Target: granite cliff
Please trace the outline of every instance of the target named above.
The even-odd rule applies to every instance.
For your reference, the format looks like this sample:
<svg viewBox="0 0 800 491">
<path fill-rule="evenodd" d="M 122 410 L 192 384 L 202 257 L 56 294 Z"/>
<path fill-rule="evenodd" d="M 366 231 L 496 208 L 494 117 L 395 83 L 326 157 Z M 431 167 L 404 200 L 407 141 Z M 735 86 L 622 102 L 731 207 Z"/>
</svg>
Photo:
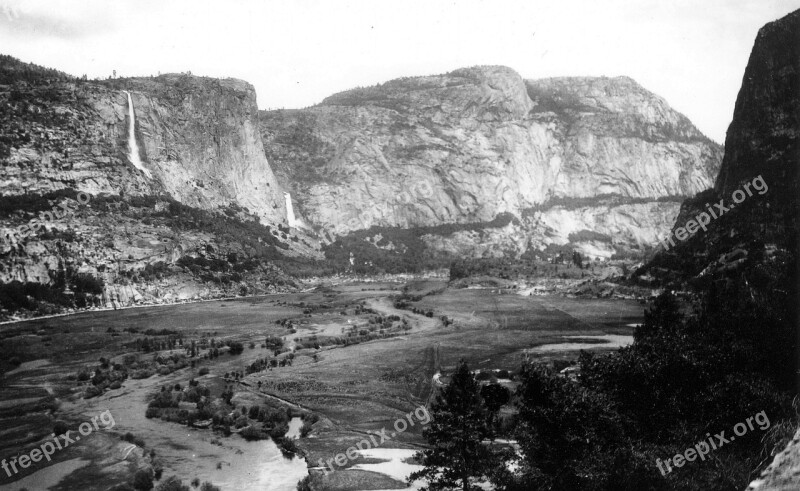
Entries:
<svg viewBox="0 0 800 491">
<path fill-rule="evenodd" d="M 722 156 L 721 147 L 705 137 L 683 116 L 629 78 L 567 78 L 524 80 L 510 68 L 485 66 L 457 70 L 443 75 L 399 79 L 372 87 L 354 89 L 328 97 L 319 105 L 300 110 L 261 111 L 260 120 L 265 150 L 282 186 L 291 190 L 299 213 L 308 225 L 334 238 L 373 228 L 386 236 L 389 229 L 427 228 L 445 225 L 469 225 L 469 232 L 451 227 L 447 233 L 432 232 L 420 235 L 430 250 L 477 256 L 515 255 L 570 244 L 591 256 L 609 257 L 616 252 L 638 252 L 655 243 L 674 221 L 682 199 L 712 186 Z M 489 225 L 507 214 L 515 219 L 498 227 Z"/>
<path fill-rule="evenodd" d="M 182 203 L 204 209 L 233 205 L 244 207 L 267 223 L 285 223 L 285 208 L 282 193 L 265 158 L 257 129 L 255 92 L 252 86 L 242 81 L 230 79 L 221 80 L 172 74 L 151 78 L 118 79 L 99 83 L 61 82 L 49 79 L 31 83 L 20 81 L 6 87 L 7 126 L 4 130 L 7 155 L 4 159 L 4 178 L 0 183 L 0 192 L 4 196 L 49 192 L 70 187 L 95 195 L 99 193 L 141 195 L 167 193 Z M 142 159 L 152 178 L 130 165 L 127 141 L 129 110 L 125 90 L 130 92 L 136 116 L 135 132 Z"/>
<path fill-rule="evenodd" d="M 717 193 L 729 194 L 744 181 L 760 173 L 766 180 L 775 184 L 774 192 L 769 192 L 783 200 L 796 198 L 798 189 L 797 171 L 800 160 L 800 70 L 800 12 L 796 11 L 781 19 L 765 25 L 759 32 L 749 59 L 726 138 L 724 159 L 714 188 Z"/>
<path fill-rule="evenodd" d="M 726 136 L 725 153 L 714 187 L 685 201 L 674 224 L 673 232 L 716 203 L 722 202 L 730 210 L 710 222 L 707 232 L 699 233 L 659 254 L 645 270 L 665 279 L 683 280 L 715 277 L 715 273 L 736 271 L 754 261 L 795 261 L 798 227 L 798 163 L 800 159 L 800 10 L 777 21 L 765 25 L 758 33 L 744 74 L 733 117 Z M 759 175 L 768 189 L 762 193 L 743 192 Z M 735 193 L 745 197 L 739 204 L 735 202 Z"/>
<path fill-rule="evenodd" d="M 19 301 L 23 308 L 49 312 L 74 302 L 62 295 L 81 291 L 79 278 L 94 278 L 100 282 L 82 293 L 90 294 L 89 304 L 109 306 L 268 290 L 291 282 L 273 262 L 295 256 L 314 257 L 319 247 L 311 237 L 292 235 L 287 226 L 284 195 L 264 155 L 258 127 L 255 91 L 247 82 L 229 79 L 222 80 L 175 74 L 156 77 L 87 81 L 3 56 L 0 60 L 0 198 L 1 204 L 0 283 L 30 285 Z M 49 217 L 33 234 L 14 234 L 21 227 L 33 223 L 47 211 L 61 205 L 72 206 L 73 212 Z M 128 139 L 131 121 L 127 92 L 131 95 L 140 165 L 132 161 Z M 82 192 L 89 202 L 79 205 L 73 200 Z M 24 297 L 50 299 L 40 304 L 24 301 Z M 54 289 L 43 295 L 35 285 Z"/>
</svg>

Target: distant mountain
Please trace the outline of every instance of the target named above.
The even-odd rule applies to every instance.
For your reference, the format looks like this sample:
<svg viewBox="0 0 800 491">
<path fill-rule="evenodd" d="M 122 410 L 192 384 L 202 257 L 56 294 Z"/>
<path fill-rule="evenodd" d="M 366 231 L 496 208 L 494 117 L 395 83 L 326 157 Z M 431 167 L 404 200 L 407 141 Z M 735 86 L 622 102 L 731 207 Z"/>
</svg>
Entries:
<svg viewBox="0 0 800 491">
<path fill-rule="evenodd" d="M 396 230 L 418 229 L 417 237 L 429 253 L 474 256 L 518 255 L 571 246 L 590 256 L 609 257 L 618 252 L 638 254 L 655 243 L 674 221 L 683 198 L 711 187 L 722 157 L 721 147 L 701 134 L 686 117 L 629 78 L 566 78 L 526 80 L 507 67 L 485 66 L 462 69 L 442 75 L 399 79 L 372 87 L 354 89 L 328 97 L 319 105 L 301 110 L 260 111 L 260 124 L 266 154 L 283 188 L 289 189 L 304 220 L 329 238 L 343 237 L 337 245 L 344 249 L 353 245 L 347 236 L 352 233 L 395 251 L 410 247 Z"/>
</svg>

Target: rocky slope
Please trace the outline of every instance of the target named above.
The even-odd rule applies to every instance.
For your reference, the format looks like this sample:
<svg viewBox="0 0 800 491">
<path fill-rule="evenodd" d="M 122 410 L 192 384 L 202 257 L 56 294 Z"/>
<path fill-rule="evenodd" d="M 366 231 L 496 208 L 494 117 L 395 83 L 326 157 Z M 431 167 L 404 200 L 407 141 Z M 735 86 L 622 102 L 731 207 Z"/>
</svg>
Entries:
<svg viewBox="0 0 800 491">
<path fill-rule="evenodd" d="M 258 130 L 255 94 L 251 85 L 234 79 L 221 80 L 180 75 L 90 82 L 0 56 L 0 236 L 0 284 L 13 281 L 55 289 L 47 294 L 31 285 L 22 297 L 48 298 L 42 305 L 21 300 L 10 302 L 4 290 L 2 303 L 21 304 L 44 313 L 72 303 L 62 291 L 77 293 L 75 282 L 82 276 L 101 280 L 102 285 L 91 289 L 94 297 L 78 302 L 106 306 L 262 291 L 292 282 L 269 262 L 297 256 L 314 257 L 319 249 L 313 238 L 290 233 L 287 226 L 284 194 L 266 160 Z M 126 91 L 131 94 L 141 169 L 132 162 L 128 138 L 131 119 Z M 15 236 L 14 231 L 44 216 L 46 221 L 34 232 Z M 69 213 L 42 215 L 61 205 L 71 207 Z M 86 202 L 80 205 L 74 201 L 79 192 Z"/>
<path fill-rule="evenodd" d="M 665 251 L 660 251 L 651 262 L 638 272 L 644 279 L 654 279 L 678 289 L 688 284 L 701 292 L 725 291 L 726 286 L 742 283 L 746 286 L 741 292 L 744 301 L 766 313 L 752 328 L 775 347 L 770 353 L 781 369 L 771 375 L 790 397 L 800 391 L 800 328 L 798 281 L 798 249 L 800 206 L 798 202 L 798 165 L 800 161 L 800 9 L 763 27 L 758 33 L 744 75 L 725 143 L 725 154 L 714 188 L 685 201 L 674 225 L 673 232 L 710 206 L 721 203 L 730 210 L 709 222 L 707 231 L 700 231 Z M 785 448 L 767 446 L 775 459 L 747 489 L 763 491 L 793 490 L 800 488 L 800 433 L 796 432 L 797 421 L 788 420 L 775 428 L 795 432 L 794 437 Z M 745 190 L 760 178 L 766 184 L 764 193 L 748 194 Z"/>
<path fill-rule="evenodd" d="M 428 233 L 423 239 L 436 250 L 482 255 L 522 254 L 531 246 L 536 249 L 573 243 L 588 254 L 608 257 L 616 251 L 634 251 L 655 243 L 674 221 L 682 198 L 712 186 L 721 158 L 721 148 L 703 136 L 685 117 L 671 109 L 666 102 L 627 78 L 564 78 L 526 81 L 506 67 L 474 67 L 436 76 L 399 79 L 373 87 L 356 89 L 331 96 L 318 105 L 304 110 L 260 112 L 261 128 L 266 153 L 282 185 L 291 190 L 299 213 L 308 224 L 335 236 L 375 227 L 388 228 L 430 227 L 445 224 L 485 224 L 508 212 L 520 221 L 515 228 L 485 230 L 491 237 Z"/>
<path fill-rule="evenodd" d="M 761 474 L 759 478 L 754 481 L 747 487 L 746 491 L 792 491 L 797 489 L 800 482 L 798 475 L 800 475 L 800 430 L 798 430 L 794 437 L 784 449 L 776 455 L 771 463 Z"/>
<path fill-rule="evenodd" d="M 722 202 L 729 210 L 710 222 L 707 232 L 699 232 L 656 257 L 646 270 L 656 272 L 660 277 L 678 279 L 710 277 L 721 271 L 735 271 L 744 264 L 747 257 L 776 257 L 789 252 L 793 261 L 796 255 L 798 224 L 798 163 L 800 159 L 800 10 L 769 24 L 759 31 L 746 69 L 725 143 L 725 154 L 714 188 L 687 200 L 674 224 L 673 233 L 700 213 L 709 209 L 720 211 L 714 204 Z M 763 181 L 762 192 L 753 192 L 753 181 L 759 177 Z"/>
</svg>

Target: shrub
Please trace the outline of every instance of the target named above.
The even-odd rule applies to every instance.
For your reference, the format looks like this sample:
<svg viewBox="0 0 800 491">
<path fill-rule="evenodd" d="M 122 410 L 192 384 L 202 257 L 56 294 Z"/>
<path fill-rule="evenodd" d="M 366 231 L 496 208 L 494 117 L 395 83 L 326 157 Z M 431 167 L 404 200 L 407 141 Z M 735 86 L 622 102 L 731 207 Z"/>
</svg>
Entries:
<svg viewBox="0 0 800 491">
<path fill-rule="evenodd" d="M 299 453 L 299 447 L 295 444 L 294 440 L 286 438 L 282 438 L 277 441 L 281 449 L 282 453 L 289 455 L 293 455 Z"/>
<path fill-rule="evenodd" d="M 122 438 L 123 440 L 127 442 L 132 443 L 140 447 L 144 448 L 145 444 L 145 443 L 141 438 L 137 437 L 130 432 L 127 432 Z"/>
<path fill-rule="evenodd" d="M 288 431 L 288 424 L 282 420 L 281 422 L 277 424 L 269 431 L 269 435 L 275 440 L 283 438 Z"/>
<path fill-rule="evenodd" d="M 240 432 L 240 436 L 244 438 L 249 441 L 265 439 L 266 435 L 261 431 L 251 425 L 246 427 Z"/>
<path fill-rule="evenodd" d="M 240 342 L 231 341 L 227 342 L 228 347 L 229 345 L 231 355 L 238 355 L 242 353 L 244 349 L 244 345 Z"/>
<path fill-rule="evenodd" d="M 151 369 L 143 369 L 139 370 L 132 370 L 130 374 L 130 379 L 142 379 L 151 377 L 155 372 Z"/>
<path fill-rule="evenodd" d="M 104 287 L 104 281 L 100 278 L 96 278 L 87 274 L 78 274 L 72 278 L 72 286 L 75 293 L 102 294 Z"/>
<path fill-rule="evenodd" d="M 301 427 L 300 432 L 300 436 L 303 438 L 307 437 L 311 432 L 313 428 L 313 423 L 310 421 L 305 421 Z"/>
<path fill-rule="evenodd" d="M 150 472 L 146 470 L 138 470 L 134 476 L 132 486 L 138 491 L 149 491 L 153 489 L 153 479 Z"/>
<path fill-rule="evenodd" d="M 103 390 L 99 387 L 93 385 L 86 388 L 84 395 L 84 398 L 87 399 L 103 394 Z"/>
<path fill-rule="evenodd" d="M 53 427 L 53 433 L 56 435 L 60 435 L 66 433 L 69 429 L 69 427 L 66 422 L 59 420 L 58 420 L 54 422 Z"/>
<path fill-rule="evenodd" d="M 483 381 L 491 379 L 492 376 L 490 372 L 482 371 L 481 371 L 476 374 L 475 378 L 479 381 Z"/>
<path fill-rule="evenodd" d="M 317 488 L 312 488 L 312 479 L 311 475 L 307 475 L 297 483 L 296 488 L 297 491 L 310 491 Z"/>
<path fill-rule="evenodd" d="M 159 485 L 156 489 L 156 491 L 189 491 L 189 486 L 183 485 L 181 480 L 175 476 L 170 476 L 161 483 Z"/>
</svg>

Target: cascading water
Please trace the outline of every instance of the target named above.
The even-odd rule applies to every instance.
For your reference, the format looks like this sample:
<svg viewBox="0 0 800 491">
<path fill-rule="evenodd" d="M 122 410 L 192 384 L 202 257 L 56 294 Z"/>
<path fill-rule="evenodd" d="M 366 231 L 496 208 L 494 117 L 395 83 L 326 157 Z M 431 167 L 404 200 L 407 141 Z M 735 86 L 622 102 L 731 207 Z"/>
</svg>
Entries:
<svg viewBox="0 0 800 491">
<path fill-rule="evenodd" d="M 135 136 L 135 117 L 134 108 L 131 96 L 128 91 L 124 91 L 127 95 L 129 114 L 129 130 L 128 135 L 129 155 L 129 159 L 134 166 L 135 167 L 143 172 L 148 178 L 152 178 L 151 172 L 145 168 L 140 158 L 138 146 Z"/>
<path fill-rule="evenodd" d="M 287 214 L 287 220 L 290 227 L 295 228 L 299 227 L 302 223 L 296 219 L 294 212 L 290 193 L 284 192 L 285 197 Z"/>
</svg>

